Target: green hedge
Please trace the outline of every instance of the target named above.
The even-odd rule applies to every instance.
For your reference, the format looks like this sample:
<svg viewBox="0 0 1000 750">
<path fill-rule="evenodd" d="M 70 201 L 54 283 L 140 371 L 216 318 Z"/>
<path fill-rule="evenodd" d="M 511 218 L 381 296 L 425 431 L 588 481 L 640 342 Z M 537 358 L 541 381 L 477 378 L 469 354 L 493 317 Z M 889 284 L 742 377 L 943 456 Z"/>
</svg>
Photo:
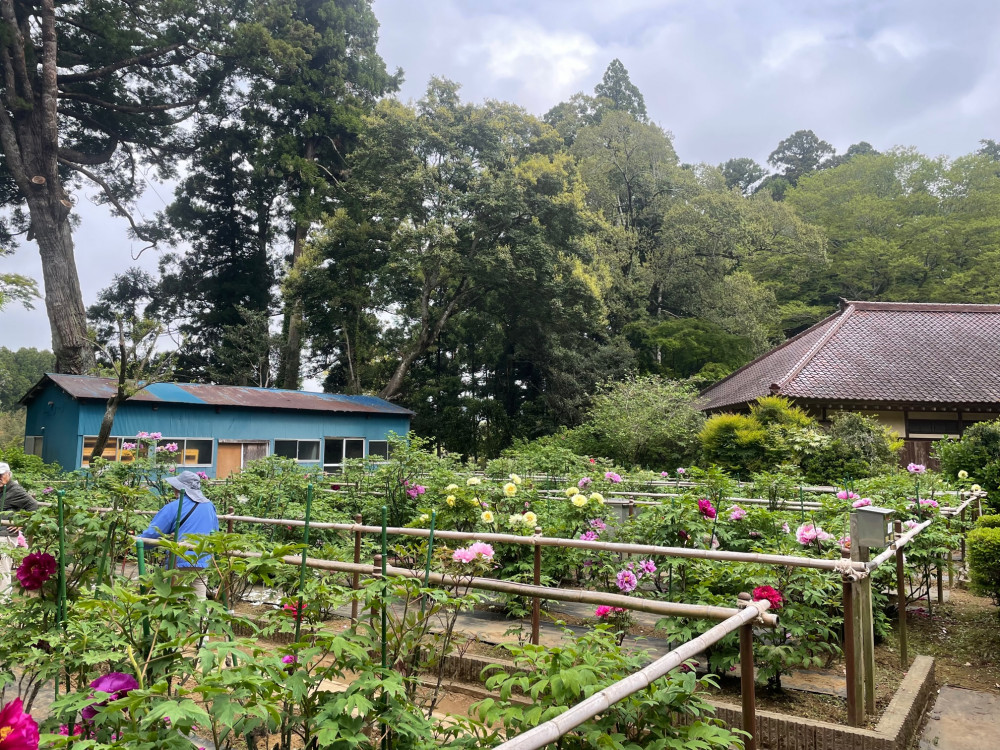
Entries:
<svg viewBox="0 0 1000 750">
<path fill-rule="evenodd" d="M 972 590 L 977 593 L 991 596 L 994 602 L 1000 606 L 1000 528 L 984 527 L 986 528 L 976 528 L 969 532 L 967 539 L 967 549 L 969 564 Z"/>
<path fill-rule="evenodd" d="M 996 514 L 992 514 L 988 515 L 984 515 L 979 518 L 976 523 L 976 528 L 1000 528 L 1000 515 Z"/>
</svg>

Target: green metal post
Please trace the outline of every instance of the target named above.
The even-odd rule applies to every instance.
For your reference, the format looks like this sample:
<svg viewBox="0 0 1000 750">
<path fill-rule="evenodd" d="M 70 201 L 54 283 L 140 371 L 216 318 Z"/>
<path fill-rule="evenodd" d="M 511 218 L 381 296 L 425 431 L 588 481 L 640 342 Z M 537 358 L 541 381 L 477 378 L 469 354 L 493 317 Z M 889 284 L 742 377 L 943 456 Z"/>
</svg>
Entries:
<svg viewBox="0 0 1000 750">
<path fill-rule="evenodd" d="M 381 664 L 384 676 L 387 665 L 387 650 L 386 646 L 387 630 L 387 603 L 385 595 L 386 589 L 387 559 L 387 506 L 382 506 L 381 561 L 382 591 L 380 595 L 382 599 L 381 606 Z M 389 729 L 387 725 L 383 732 L 381 745 L 383 750 L 387 750 Z M 384 692 L 382 697 L 382 704 L 383 716 L 387 706 Z"/>
<path fill-rule="evenodd" d="M 306 565 L 308 553 L 309 535 L 309 531 L 314 488 L 311 482 L 307 488 L 307 494 L 303 540 L 305 547 L 302 552 L 300 570 L 300 575 L 298 591 L 298 605 L 296 613 L 295 630 L 295 642 L 299 642 L 303 605 L 302 590 L 304 586 L 306 573 Z"/>
<path fill-rule="evenodd" d="M 136 541 L 136 546 L 138 566 L 138 573 L 141 579 L 146 574 L 144 542 L 141 538 Z M 148 640 L 150 633 L 149 623 L 147 618 L 143 616 L 142 625 L 144 639 Z"/>
<path fill-rule="evenodd" d="M 65 527 L 64 490 L 59 490 L 57 494 L 59 534 L 58 598 L 57 615 L 59 623 L 65 628 L 66 610 L 65 537 Z"/>
</svg>

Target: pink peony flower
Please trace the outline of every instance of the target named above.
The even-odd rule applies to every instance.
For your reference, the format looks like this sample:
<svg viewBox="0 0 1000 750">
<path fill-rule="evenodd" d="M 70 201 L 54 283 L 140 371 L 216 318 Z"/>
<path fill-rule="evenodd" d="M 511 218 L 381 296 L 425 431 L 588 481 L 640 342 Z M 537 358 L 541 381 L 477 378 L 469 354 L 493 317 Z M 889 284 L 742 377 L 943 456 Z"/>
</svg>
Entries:
<svg viewBox="0 0 1000 750">
<path fill-rule="evenodd" d="M 683 475 L 686 473 L 686 469 L 682 468 L 678 468 L 675 472 L 679 475 Z"/>
<path fill-rule="evenodd" d="M 607 530 L 607 526 L 603 519 L 596 518 L 590 520 L 589 524 L 591 528 L 600 532 Z"/>
<path fill-rule="evenodd" d="M 918 521 L 912 520 L 908 520 L 902 523 L 903 527 L 907 530 L 911 530 L 920 524 Z"/>
<path fill-rule="evenodd" d="M 22 548 L 28 548 L 28 543 L 22 532 L 19 529 L 18 535 L 15 541 L 15 546 Z"/>
<path fill-rule="evenodd" d="M 589 530 L 582 533 L 578 538 L 585 541 L 597 541 L 599 538 L 599 534 L 595 531 Z"/>
<path fill-rule="evenodd" d="M 627 593 L 633 591 L 637 586 L 638 581 L 635 573 L 629 570 L 623 570 L 618 573 L 616 578 L 618 588 L 622 591 Z"/>
<path fill-rule="evenodd" d="M 461 548 L 454 551 L 452 558 L 454 562 L 469 563 L 475 559 L 475 554 L 466 548 Z"/>
<path fill-rule="evenodd" d="M 730 516 L 730 521 L 738 521 L 742 519 L 747 515 L 747 511 L 738 505 L 734 505 L 729 510 L 731 511 Z"/>
<path fill-rule="evenodd" d="M 618 474 L 614 472 L 605 472 L 605 479 L 613 483 L 622 483 L 622 477 Z"/>
<path fill-rule="evenodd" d="M 669 477 L 669 472 L 665 471 L 660 472 L 660 476 L 664 478 Z"/>
<path fill-rule="evenodd" d="M 712 505 L 711 501 L 705 498 L 703 498 L 698 500 L 698 507 L 701 514 L 708 519 L 715 519 L 717 516 L 717 511 Z"/>
<path fill-rule="evenodd" d="M 845 535 L 836 540 L 841 549 L 845 551 L 850 551 L 851 545 L 851 539 L 849 535 Z"/>
<path fill-rule="evenodd" d="M 772 587 L 767 585 L 755 587 L 752 593 L 752 597 L 754 601 L 768 600 L 772 609 L 780 609 L 782 605 L 783 599 L 781 593 Z"/>
<path fill-rule="evenodd" d="M 782 529 L 783 533 L 787 534 L 791 533 L 791 532 L 790 528 L 787 522 L 783 522 L 782 527 Z"/>
<path fill-rule="evenodd" d="M 286 655 L 281 659 L 282 663 L 288 665 L 297 663 L 297 657 L 293 655 Z"/>
<path fill-rule="evenodd" d="M 852 503 L 852 507 L 857 508 L 869 506 L 872 504 L 872 500 L 869 498 L 860 498 Z"/>
<path fill-rule="evenodd" d="M 476 555 L 480 555 L 488 560 L 494 558 L 494 550 L 490 544 L 479 542 L 474 542 L 468 549 Z"/>
<path fill-rule="evenodd" d="M 206 472 L 202 471 L 198 471 L 197 474 L 198 477 L 203 480 L 208 480 L 209 476 Z"/>
<path fill-rule="evenodd" d="M 919 499 L 919 505 L 926 507 L 935 508 L 939 508 L 939 503 L 932 499 Z"/>
<path fill-rule="evenodd" d="M 852 491 L 842 490 L 837 493 L 837 498 L 843 500 L 854 500 L 860 496 Z"/>
<path fill-rule="evenodd" d="M 37 724 L 30 714 L 24 712 L 21 698 L 15 698 L 5 705 L 0 712 L 0 749 L 5 750 L 39 750 L 39 733 Z"/>
<path fill-rule="evenodd" d="M 644 574 L 648 574 L 650 575 L 655 573 L 657 569 L 655 563 L 651 560 L 647 559 L 639 562 L 639 567 Z"/>
<path fill-rule="evenodd" d="M 589 477 L 583 477 L 578 483 L 578 488 L 582 490 L 588 488 L 592 483 L 592 479 Z"/>
<path fill-rule="evenodd" d="M 153 432 L 148 435 L 149 438 L 154 440 L 158 440 L 162 438 L 162 434 L 159 432 Z"/>
<path fill-rule="evenodd" d="M 810 524 L 802 524 L 796 531 L 796 537 L 800 544 L 807 545 L 814 543 L 818 540 L 823 541 L 831 538 L 831 535 L 821 529 L 821 527 Z"/>
<path fill-rule="evenodd" d="M 906 470 L 912 474 L 922 474 L 926 472 L 926 469 L 925 465 L 913 463 L 909 463 Z"/>
</svg>

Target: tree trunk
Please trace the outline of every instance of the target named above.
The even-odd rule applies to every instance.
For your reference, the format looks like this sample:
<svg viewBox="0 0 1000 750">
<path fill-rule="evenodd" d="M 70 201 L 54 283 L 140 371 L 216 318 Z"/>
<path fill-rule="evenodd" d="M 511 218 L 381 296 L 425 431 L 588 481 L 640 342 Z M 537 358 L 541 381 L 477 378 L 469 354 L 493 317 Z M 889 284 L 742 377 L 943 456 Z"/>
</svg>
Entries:
<svg viewBox="0 0 1000 750">
<path fill-rule="evenodd" d="M 28 201 L 33 233 L 38 244 L 42 263 L 46 309 L 50 323 L 53 351 L 56 357 L 55 372 L 73 374 L 88 374 L 95 366 L 94 350 L 87 338 L 86 316 L 76 264 L 68 210 L 60 204 L 55 211 L 46 197 L 33 198 Z"/>
<path fill-rule="evenodd" d="M 115 394 L 106 401 L 106 408 L 95 444 L 88 461 L 92 462 L 97 458 L 102 456 L 111 431 L 113 427 L 114 419 L 119 405 L 124 402 L 127 398 L 121 389 L 116 389 Z"/>
</svg>

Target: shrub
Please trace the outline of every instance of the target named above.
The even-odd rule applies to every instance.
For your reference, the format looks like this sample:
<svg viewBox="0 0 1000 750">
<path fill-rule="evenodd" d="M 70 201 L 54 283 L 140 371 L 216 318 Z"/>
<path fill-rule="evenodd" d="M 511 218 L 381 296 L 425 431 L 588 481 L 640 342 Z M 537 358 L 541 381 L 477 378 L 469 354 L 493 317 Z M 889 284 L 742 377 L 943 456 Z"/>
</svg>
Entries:
<svg viewBox="0 0 1000 750">
<path fill-rule="evenodd" d="M 967 547 L 970 570 L 971 586 L 974 592 L 990 596 L 996 605 L 1000 605 L 1000 528 L 982 527 L 971 530 L 967 537 Z"/>
<path fill-rule="evenodd" d="M 976 528 L 1000 528 L 1000 515 L 996 514 L 984 515 L 979 518 L 976 523 Z"/>
<path fill-rule="evenodd" d="M 794 405 L 786 398 L 779 396 L 766 396 L 760 398 L 750 406 L 750 413 L 764 426 L 780 425 L 807 428 L 815 425 L 815 421 L 805 411 Z"/>
<path fill-rule="evenodd" d="M 694 406 L 697 395 L 691 385 L 653 376 L 635 376 L 620 382 L 605 384 L 599 394 L 595 396 L 585 424 L 567 434 L 567 445 L 578 453 L 604 456 L 623 466 L 641 466 L 647 468 L 686 466 L 693 462 L 698 452 L 698 434 L 705 421 L 704 415 Z"/>
<path fill-rule="evenodd" d="M 978 422 L 968 427 L 960 440 L 945 439 L 935 443 L 935 454 L 940 460 L 942 473 L 951 477 L 957 477 L 958 472 L 962 470 L 968 471 L 971 479 L 982 485 L 984 489 L 993 494 L 1000 488 L 1000 420 L 988 422 Z"/>
<path fill-rule="evenodd" d="M 827 442 L 812 455 L 805 458 L 803 467 L 808 481 L 819 483 L 831 482 L 838 483 L 848 477 L 855 478 L 869 477 L 886 471 L 896 466 L 898 451 L 902 444 L 897 435 L 875 419 L 855 413 L 844 412 L 833 415 Z"/>
<path fill-rule="evenodd" d="M 744 470 L 760 471 L 769 465 L 769 434 L 763 425 L 754 417 L 748 414 L 716 414 L 709 418 L 699 435 L 701 441 L 703 454 L 706 461 L 734 471 Z"/>
</svg>

